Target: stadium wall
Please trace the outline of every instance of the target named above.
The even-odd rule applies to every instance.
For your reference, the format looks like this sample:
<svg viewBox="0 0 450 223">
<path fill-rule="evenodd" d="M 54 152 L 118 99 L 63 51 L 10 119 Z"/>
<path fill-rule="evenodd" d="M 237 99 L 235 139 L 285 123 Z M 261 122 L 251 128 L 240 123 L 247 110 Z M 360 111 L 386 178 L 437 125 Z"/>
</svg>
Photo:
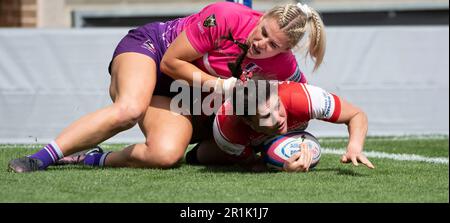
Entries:
<svg viewBox="0 0 450 223">
<path fill-rule="evenodd" d="M 314 63 L 298 53 L 298 59 L 311 84 L 320 86 L 343 97 L 365 110 L 369 118 L 369 136 L 449 134 L 449 26 L 374 26 L 372 27 L 331 27 L 327 28 L 328 40 L 327 51 L 324 63 L 317 73 L 310 74 Z M 127 33 L 128 29 L 103 29 L 0 29 L 0 143 L 45 143 L 52 139 L 69 124 L 83 115 L 96 110 L 111 103 L 108 94 L 109 76 L 107 69 L 114 48 L 120 39 Z M 345 126 L 313 121 L 309 125 L 309 131 L 317 136 L 347 136 L 347 131 Z M 144 138 L 137 126 L 114 137 L 106 142 L 143 142 Z"/>
</svg>

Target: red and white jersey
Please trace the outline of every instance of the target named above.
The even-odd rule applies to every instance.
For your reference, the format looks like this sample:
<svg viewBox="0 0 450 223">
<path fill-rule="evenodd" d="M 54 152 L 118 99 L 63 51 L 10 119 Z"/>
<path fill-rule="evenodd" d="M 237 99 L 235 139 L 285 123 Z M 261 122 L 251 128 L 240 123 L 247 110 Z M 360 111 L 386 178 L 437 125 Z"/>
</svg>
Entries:
<svg viewBox="0 0 450 223">
<path fill-rule="evenodd" d="M 278 82 L 278 94 L 281 102 L 285 106 L 288 132 L 296 130 L 304 130 L 307 126 L 310 119 L 318 119 L 330 122 L 336 122 L 341 112 L 341 105 L 340 100 L 337 96 L 326 91 L 321 88 L 305 84 L 294 82 Z M 220 108 L 215 118 L 213 125 L 213 132 L 215 141 L 222 150 L 231 155 L 240 156 L 246 156 L 252 147 L 260 145 L 266 140 L 272 137 L 255 131 L 250 126 L 246 124 L 237 115 L 225 115 L 228 114 L 233 114 L 233 109 L 231 101 L 227 100 Z"/>
</svg>

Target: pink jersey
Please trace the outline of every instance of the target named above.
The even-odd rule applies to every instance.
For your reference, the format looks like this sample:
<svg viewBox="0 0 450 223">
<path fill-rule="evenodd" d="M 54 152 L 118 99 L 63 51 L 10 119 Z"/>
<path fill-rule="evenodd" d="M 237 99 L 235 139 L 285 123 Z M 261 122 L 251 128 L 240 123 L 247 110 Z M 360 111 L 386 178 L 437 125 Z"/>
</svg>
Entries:
<svg viewBox="0 0 450 223">
<path fill-rule="evenodd" d="M 287 123 L 288 132 L 299 130 L 305 130 L 310 119 L 319 119 L 331 122 L 336 122 L 341 112 L 341 108 L 340 99 L 335 95 L 327 92 L 319 87 L 293 82 L 280 82 L 278 86 L 278 94 L 281 102 L 286 107 Z M 213 124 L 213 132 L 215 141 L 222 150 L 231 155 L 240 156 L 247 156 L 252 147 L 259 145 L 272 137 L 255 131 L 248 125 L 244 123 L 241 119 L 234 115 L 224 115 L 227 114 L 232 114 L 232 103 L 228 100 L 221 106 Z"/>
<path fill-rule="evenodd" d="M 237 45 L 228 40 L 224 40 L 223 37 L 227 37 L 231 31 L 233 38 L 241 42 L 245 42 L 251 32 L 256 26 L 263 13 L 253 10 L 243 5 L 229 2 L 217 2 L 209 5 L 199 12 L 183 19 L 181 22 L 184 29 L 191 44 L 203 57 L 194 61 L 194 64 L 204 71 L 212 75 L 225 78 L 231 77 L 231 72 L 228 68 L 227 63 L 235 61 L 242 51 Z M 246 58 L 243 63 L 244 70 L 267 74 L 276 75 L 276 79 L 281 80 L 289 80 L 299 82 L 306 82 L 306 80 L 298 67 L 296 59 L 292 52 L 288 52 L 279 54 L 271 58 L 263 59 L 254 59 Z"/>
</svg>

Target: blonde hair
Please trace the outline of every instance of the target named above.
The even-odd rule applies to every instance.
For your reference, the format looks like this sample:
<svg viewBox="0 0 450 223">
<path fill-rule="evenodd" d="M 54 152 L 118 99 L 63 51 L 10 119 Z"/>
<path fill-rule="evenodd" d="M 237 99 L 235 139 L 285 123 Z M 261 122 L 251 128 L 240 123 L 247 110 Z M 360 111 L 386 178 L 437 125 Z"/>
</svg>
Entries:
<svg viewBox="0 0 450 223">
<path fill-rule="evenodd" d="M 309 31 L 309 41 L 307 55 L 309 54 L 314 62 L 315 62 L 314 71 L 318 69 L 322 62 L 324 57 L 326 45 L 326 37 L 323 22 L 318 12 L 312 8 L 306 5 L 302 5 L 300 4 L 288 4 L 284 6 L 277 6 L 268 11 L 263 18 L 272 18 L 276 20 L 280 28 L 289 38 L 289 48 L 294 48 L 301 40 L 307 31 Z"/>
</svg>

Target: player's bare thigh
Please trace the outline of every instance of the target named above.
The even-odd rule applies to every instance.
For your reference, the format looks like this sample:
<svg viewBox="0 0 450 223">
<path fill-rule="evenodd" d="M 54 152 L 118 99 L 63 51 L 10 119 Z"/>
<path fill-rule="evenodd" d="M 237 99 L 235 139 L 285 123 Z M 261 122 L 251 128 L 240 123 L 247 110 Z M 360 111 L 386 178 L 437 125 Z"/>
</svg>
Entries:
<svg viewBox="0 0 450 223">
<path fill-rule="evenodd" d="M 154 163 L 162 162 L 165 164 L 174 164 L 183 158 L 186 149 L 189 144 L 193 131 L 191 119 L 189 115 L 181 115 L 171 111 L 170 108 L 170 104 L 171 98 L 163 96 L 154 95 L 151 104 L 147 111 L 144 118 L 139 123 L 140 128 L 146 137 L 146 143 L 148 150 L 146 155 L 150 162 L 156 162 Z"/>
<path fill-rule="evenodd" d="M 124 53 L 115 57 L 112 66 L 111 78 L 112 82 L 110 88 L 111 95 L 115 103 L 111 105 L 84 116 L 80 119 L 76 121 L 62 131 L 55 140 L 61 148 L 64 148 L 63 153 L 67 155 L 75 152 L 90 148 L 122 131 L 133 127 L 145 114 L 150 102 L 156 80 L 156 66 L 154 60 L 145 55 L 136 53 Z"/>
<path fill-rule="evenodd" d="M 132 100 L 146 103 L 147 107 L 150 103 L 150 99 L 153 93 L 155 87 L 157 76 L 156 64 L 154 60 L 146 55 L 141 54 L 139 53 L 130 52 L 126 53 L 123 53 L 115 57 L 112 62 L 111 69 L 111 73 L 110 96 L 113 101 L 120 100 Z"/>
</svg>

